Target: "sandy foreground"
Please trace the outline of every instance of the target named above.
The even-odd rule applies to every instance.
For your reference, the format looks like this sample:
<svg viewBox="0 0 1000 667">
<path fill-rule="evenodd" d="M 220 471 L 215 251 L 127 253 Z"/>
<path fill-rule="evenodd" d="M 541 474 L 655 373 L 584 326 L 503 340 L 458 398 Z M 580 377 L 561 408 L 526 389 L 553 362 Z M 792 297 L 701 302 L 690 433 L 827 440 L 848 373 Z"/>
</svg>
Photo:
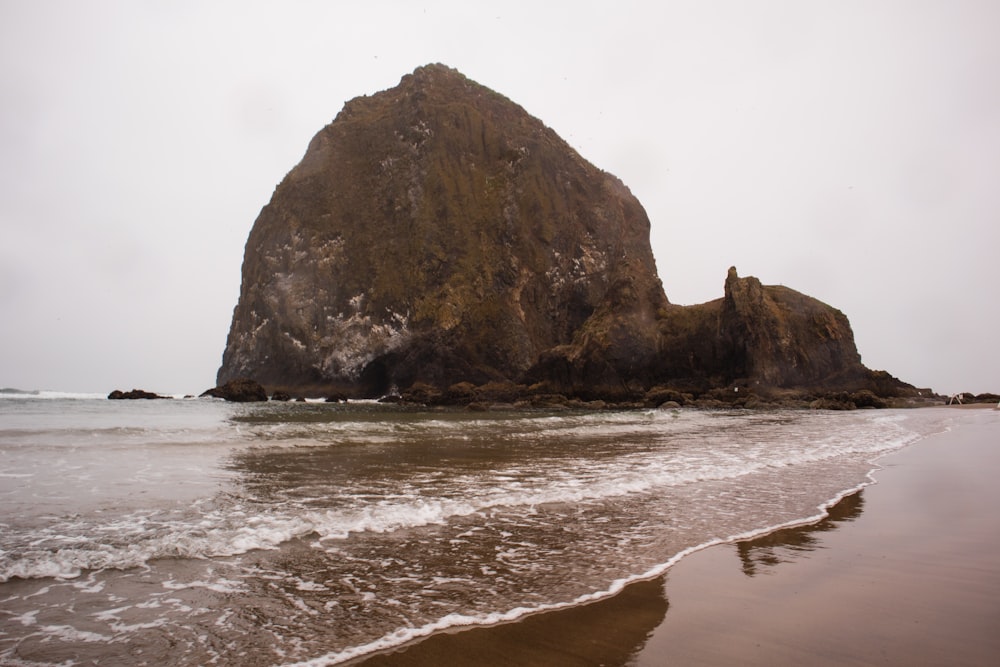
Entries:
<svg viewBox="0 0 1000 667">
<path fill-rule="evenodd" d="M 1000 665 L 1000 413 L 963 411 L 962 425 L 881 459 L 876 484 L 842 500 L 819 524 L 781 531 L 755 540 L 709 548 L 687 557 L 659 579 L 633 584 L 614 597 L 589 605 L 527 617 L 519 622 L 436 635 L 395 652 L 368 658 L 362 665 L 630 665 L 641 667 L 676 665 Z"/>
</svg>

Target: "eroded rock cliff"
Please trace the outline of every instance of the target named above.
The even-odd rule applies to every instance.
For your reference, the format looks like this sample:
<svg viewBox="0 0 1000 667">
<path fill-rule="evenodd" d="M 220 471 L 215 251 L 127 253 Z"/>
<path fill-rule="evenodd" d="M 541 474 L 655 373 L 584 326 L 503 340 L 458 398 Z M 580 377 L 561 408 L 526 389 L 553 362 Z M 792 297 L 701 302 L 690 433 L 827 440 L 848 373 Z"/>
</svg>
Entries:
<svg viewBox="0 0 1000 667">
<path fill-rule="evenodd" d="M 784 386 L 864 385 L 869 372 L 861 364 L 847 319 L 840 312 L 786 288 L 768 287 L 730 271 L 723 300 L 686 308 L 669 304 L 659 280 L 649 242 L 650 223 L 642 206 L 620 180 L 588 163 L 543 123 L 506 98 L 441 65 L 429 65 L 403 77 L 398 87 L 348 102 L 334 120 L 314 137 L 301 161 L 284 178 L 254 224 L 246 246 L 241 290 L 217 383 L 249 376 L 274 391 L 319 395 L 379 396 L 395 389 L 506 384 L 582 397 L 624 399 L 660 384 L 708 388 L 740 382 Z"/>
<path fill-rule="evenodd" d="M 649 221 L 641 205 L 618 179 L 590 165 L 552 131 L 515 104 L 444 65 L 421 67 L 391 90 L 349 101 L 334 121 L 315 136 L 302 160 L 283 180 L 253 226 L 245 251 L 242 286 L 218 381 L 250 376 L 270 387 L 340 389 L 373 396 L 420 380 L 437 385 L 519 379 L 546 350 L 572 342 L 584 326 L 626 339 L 649 355 L 655 351 L 654 329 L 623 330 L 666 305 L 648 241 Z"/>
<path fill-rule="evenodd" d="M 679 307 L 671 306 L 659 323 L 662 345 L 662 366 L 658 371 L 669 383 L 698 390 L 731 386 L 793 388 L 797 387 L 836 390 L 871 388 L 874 382 L 872 373 L 862 365 L 849 321 L 841 311 L 784 286 L 764 286 L 754 277 L 741 278 L 734 267 L 729 269 L 724 285 L 724 298 L 700 305 Z"/>
</svg>

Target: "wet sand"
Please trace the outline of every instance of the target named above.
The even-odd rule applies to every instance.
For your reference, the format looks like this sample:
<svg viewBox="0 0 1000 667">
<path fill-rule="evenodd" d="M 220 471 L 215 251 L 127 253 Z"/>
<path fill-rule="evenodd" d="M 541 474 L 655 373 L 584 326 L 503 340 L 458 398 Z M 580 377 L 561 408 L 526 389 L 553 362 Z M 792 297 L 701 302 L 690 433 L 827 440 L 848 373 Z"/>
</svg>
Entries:
<svg viewBox="0 0 1000 667">
<path fill-rule="evenodd" d="M 590 605 L 528 617 L 515 623 L 436 635 L 392 653 L 372 656 L 360 665 L 632 665 L 640 667 L 667 665 L 1000 665 L 1000 472 L 1000 418 L 994 413 L 972 413 L 953 431 L 932 437 L 882 459 L 877 484 L 844 499 L 819 524 L 780 531 L 755 540 L 709 548 L 685 558 L 660 579 L 633 584 L 612 598 Z"/>
</svg>

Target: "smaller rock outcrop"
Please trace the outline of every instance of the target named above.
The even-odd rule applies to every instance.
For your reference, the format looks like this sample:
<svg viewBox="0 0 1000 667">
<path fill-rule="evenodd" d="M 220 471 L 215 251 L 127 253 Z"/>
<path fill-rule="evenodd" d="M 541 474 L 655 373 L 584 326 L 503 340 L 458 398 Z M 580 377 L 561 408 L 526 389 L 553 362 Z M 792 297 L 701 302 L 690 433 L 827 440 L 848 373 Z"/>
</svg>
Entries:
<svg viewBox="0 0 1000 667">
<path fill-rule="evenodd" d="M 809 390 L 823 392 L 869 390 L 880 396 L 893 396 L 910 386 L 883 372 L 871 371 L 862 365 L 849 321 L 842 312 L 817 300 L 783 286 L 761 284 L 757 277 L 739 277 L 735 268 L 730 268 L 725 283 L 725 293 L 722 299 L 694 306 L 670 306 L 659 323 L 663 351 L 661 376 L 672 389 L 701 393 L 712 388 L 728 388 L 732 394 L 735 387 Z"/>
<path fill-rule="evenodd" d="M 108 400 L 132 400 L 143 399 L 147 400 L 156 399 L 168 399 L 169 397 L 139 389 L 133 389 L 126 392 L 116 389 L 109 393 Z"/>
<path fill-rule="evenodd" d="M 220 398 L 233 402 L 263 402 L 268 400 L 267 392 L 262 385 L 252 379 L 238 378 L 201 393 L 200 397 L 209 397 Z"/>
</svg>

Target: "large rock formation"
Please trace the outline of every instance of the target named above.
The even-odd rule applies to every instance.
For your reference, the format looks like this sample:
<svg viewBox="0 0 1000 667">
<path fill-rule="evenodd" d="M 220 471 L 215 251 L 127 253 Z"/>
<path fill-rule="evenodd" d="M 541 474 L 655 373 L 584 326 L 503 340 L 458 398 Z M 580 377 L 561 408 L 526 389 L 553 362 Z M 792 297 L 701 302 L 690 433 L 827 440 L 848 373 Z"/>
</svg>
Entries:
<svg viewBox="0 0 1000 667">
<path fill-rule="evenodd" d="M 256 220 L 246 246 L 241 290 L 217 383 L 250 376 L 275 392 L 375 396 L 414 385 L 445 388 L 456 383 L 520 383 L 544 391 L 598 398 L 631 397 L 657 384 L 706 387 L 748 382 L 779 386 L 863 386 L 871 373 L 861 365 L 847 320 L 840 312 L 785 288 L 768 287 L 730 271 L 723 300 L 695 307 L 670 305 L 660 284 L 649 242 L 649 221 L 640 203 L 619 180 L 588 163 L 552 131 L 513 102 L 446 67 L 432 64 L 404 77 L 396 88 L 348 102 L 335 120 L 313 138 L 301 162 L 288 173 Z"/>
<path fill-rule="evenodd" d="M 515 104 L 442 65 L 419 68 L 392 90 L 349 101 L 334 121 L 315 136 L 301 162 L 286 176 L 256 220 L 245 250 L 242 289 L 217 382 L 249 375 L 268 386 L 326 393 L 333 388 L 372 396 L 419 381 L 446 386 L 452 383 L 518 380 L 546 350 L 571 343 L 584 332 L 610 337 L 606 345 L 630 364 L 651 360 L 656 351 L 654 314 L 666 305 L 649 244 L 649 222 L 641 205 L 618 179 L 590 165 L 552 131 Z"/>
</svg>

